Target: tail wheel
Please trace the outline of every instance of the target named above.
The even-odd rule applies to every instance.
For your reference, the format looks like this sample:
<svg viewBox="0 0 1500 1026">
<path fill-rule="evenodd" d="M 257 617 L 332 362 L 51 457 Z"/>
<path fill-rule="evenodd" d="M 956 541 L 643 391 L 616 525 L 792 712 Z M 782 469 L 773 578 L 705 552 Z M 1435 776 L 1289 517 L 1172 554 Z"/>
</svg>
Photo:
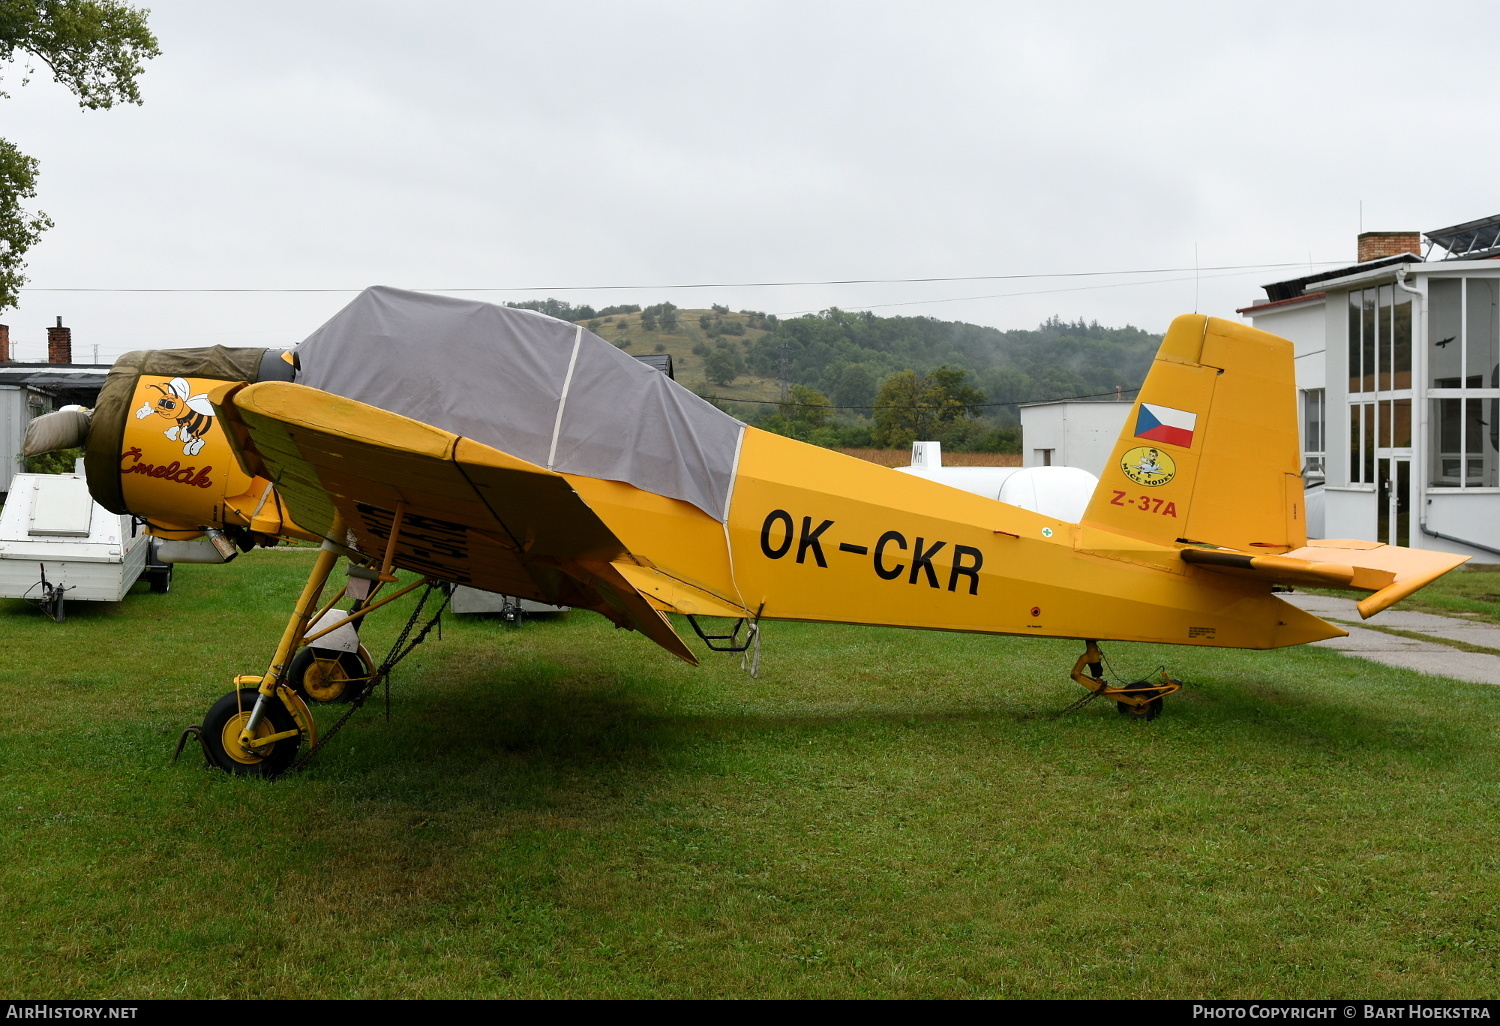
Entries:
<svg viewBox="0 0 1500 1026">
<path fill-rule="evenodd" d="M 361 647 L 358 654 L 308 647 L 301 649 L 292 660 L 284 677 L 285 683 L 308 701 L 320 703 L 349 702 L 356 696 L 374 670 L 368 653 Z"/>
<path fill-rule="evenodd" d="M 211 706 L 202 723 L 201 738 L 210 761 L 225 771 L 238 775 L 256 775 L 269 778 L 277 776 L 292 765 L 302 741 L 301 732 L 252 751 L 241 745 L 239 737 L 260 696 L 256 689 L 246 688 L 226 695 Z M 266 703 L 266 711 L 254 734 L 258 738 L 298 729 L 295 720 L 279 699 L 273 698 Z"/>
<path fill-rule="evenodd" d="M 1144 720 L 1153 720 L 1161 714 L 1164 702 L 1163 697 L 1156 697 L 1142 706 L 1132 705 L 1125 703 L 1117 703 L 1116 708 L 1118 714 Z"/>
</svg>

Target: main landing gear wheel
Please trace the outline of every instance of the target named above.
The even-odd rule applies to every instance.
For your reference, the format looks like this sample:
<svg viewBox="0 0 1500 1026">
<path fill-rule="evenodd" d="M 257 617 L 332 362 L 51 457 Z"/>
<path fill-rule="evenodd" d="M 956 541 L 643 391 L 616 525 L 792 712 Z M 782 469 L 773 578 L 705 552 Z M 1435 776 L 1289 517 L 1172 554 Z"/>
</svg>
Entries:
<svg viewBox="0 0 1500 1026">
<path fill-rule="evenodd" d="M 210 761 L 224 771 L 239 775 L 256 775 L 268 778 L 277 776 L 292 765 L 302 741 L 300 730 L 295 736 L 276 741 L 257 750 L 250 750 L 240 745 L 239 736 L 259 697 L 257 689 L 247 688 L 226 695 L 214 704 L 203 719 L 201 739 Z M 298 729 L 297 724 L 280 699 L 273 697 L 267 701 L 265 713 L 254 735 L 258 738 Z"/>
<path fill-rule="evenodd" d="M 320 703 L 348 702 L 352 700 L 373 673 L 373 665 L 368 654 L 361 646 L 358 654 L 308 647 L 302 648 L 291 661 L 285 676 L 285 683 L 308 701 Z"/>
</svg>

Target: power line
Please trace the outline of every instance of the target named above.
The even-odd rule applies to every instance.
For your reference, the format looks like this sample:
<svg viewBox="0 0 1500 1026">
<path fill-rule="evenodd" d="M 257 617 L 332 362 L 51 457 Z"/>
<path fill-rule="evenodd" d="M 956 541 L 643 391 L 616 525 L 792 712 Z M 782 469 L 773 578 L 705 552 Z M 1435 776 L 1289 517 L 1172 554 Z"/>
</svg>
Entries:
<svg viewBox="0 0 1500 1026">
<path fill-rule="evenodd" d="M 567 285 L 495 287 L 421 287 L 414 290 L 440 293 L 469 292 L 496 293 L 651 290 L 726 288 L 801 287 L 866 284 L 908 284 L 1014 280 L 1178 273 L 1196 270 L 1191 267 L 1171 267 L 1100 271 L 875 279 L 840 279 L 805 281 L 703 282 L 696 283 Z M 22 291 L 83 293 L 302 294 L 357 293 L 365 288 L 184 288 L 58 287 L 25 286 Z M 1227 265 L 1197 269 L 1203 271 L 1253 271 L 1305 266 L 1302 261 L 1247 265 Z M 1346 262 L 1324 261 L 1318 263 L 1330 266 Z"/>
<path fill-rule="evenodd" d="M 1151 280 L 1118 282 L 1095 285 L 1075 286 L 1050 289 L 975 296 L 969 296 L 878 304 L 860 306 L 858 310 L 868 310 L 959 302 L 1062 293 L 1189 281 L 1198 281 L 1199 275 L 1176 278 L 1162 278 Z M 821 311 L 810 309 L 778 313 L 777 317 L 796 317 Z M 1234 277 L 1256 272 L 1252 269 L 1248 271 L 1238 271 L 1225 274 L 1207 275 L 1212 278 Z"/>
<path fill-rule="evenodd" d="M 872 410 L 877 409 L 916 410 L 940 410 L 953 408 L 949 406 L 908 405 L 904 406 L 845 406 L 772 400 L 739 399 L 714 395 L 699 396 L 709 402 L 758 404 L 836 410 Z M 1066 396 L 1042 399 L 1011 400 L 961 404 L 966 409 L 1015 406 L 1026 404 L 1090 399 L 1137 393 L 1141 388 L 1135 387 L 1093 394 Z"/>
</svg>

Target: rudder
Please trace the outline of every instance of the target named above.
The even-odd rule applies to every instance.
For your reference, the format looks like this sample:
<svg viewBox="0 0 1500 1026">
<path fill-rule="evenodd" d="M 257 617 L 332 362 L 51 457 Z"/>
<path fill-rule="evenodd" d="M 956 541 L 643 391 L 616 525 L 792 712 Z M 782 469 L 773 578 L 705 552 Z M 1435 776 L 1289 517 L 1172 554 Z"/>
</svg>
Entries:
<svg viewBox="0 0 1500 1026">
<path fill-rule="evenodd" d="M 1167 332 L 1082 521 L 1163 545 L 1186 540 L 1250 552 L 1282 553 L 1307 543 L 1297 431 L 1293 343 L 1257 329 L 1200 314 L 1177 317 Z"/>
</svg>

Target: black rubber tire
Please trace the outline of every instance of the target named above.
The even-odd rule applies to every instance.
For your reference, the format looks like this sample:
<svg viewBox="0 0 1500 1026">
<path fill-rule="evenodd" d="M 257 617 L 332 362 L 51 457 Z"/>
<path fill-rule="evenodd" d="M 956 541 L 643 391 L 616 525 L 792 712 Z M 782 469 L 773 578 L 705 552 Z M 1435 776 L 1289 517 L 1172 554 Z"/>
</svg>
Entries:
<svg viewBox="0 0 1500 1026">
<path fill-rule="evenodd" d="M 170 591 L 172 581 L 173 569 L 173 564 L 165 564 L 160 567 L 148 569 L 147 575 L 151 593 L 166 594 Z"/>
<path fill-rule="evenodd" d="M 291 660 L 284 677 L 284 682 L 308 702 L 321 704 L 344 703 L 352 701 L 364 682 L 355 678 L 369 677 L 371 670 L 360 656 L 366 655 L 361 648 L 361 655 L 307 647 L 303 647 Z M 332 694 L 329 686 L 308 687 L 306 681 L 309 670 L 319 659 L 326 664 L 337 658 L 337 663 L 334 669 L 350 682 Z"/>
<path fill-rule="evenodd" d="M 202 724 L 201 738 L 210 763 L 231 774 L 273 778 L 288 769 L 295 760 L 303 739 L 301 732 L 295 737 L 275 742 L 265 751 L 255 754 L 247 753 L 236 743 L 240 726 L 254 707 L 259 695 L 257 689 L 247 688 L 226 695 L 217 701 L 206 714 Z M 274 697 L 268 700 L 260 731 L 262 735 L 298 729 L 296 722 L 280 700 Z"/>
<path fill-rule="evenodd" d="M 1163 710 L 1164 700 L 1161 696 L 1151 700 L 1143 709 L 1122 703 L 1116 703 L 1116 710 L 1120 715 L 1148 721 L 1153 720 L 1159 716 Z"/>
<path fill-rule="evenodd" d="M 55 622 L 60 623 L 66 622 L 67 618 L 65 604 L 65 592 L 62 587 L 58 587 L 54 593 L 52 616 Z"/>
</svg>

